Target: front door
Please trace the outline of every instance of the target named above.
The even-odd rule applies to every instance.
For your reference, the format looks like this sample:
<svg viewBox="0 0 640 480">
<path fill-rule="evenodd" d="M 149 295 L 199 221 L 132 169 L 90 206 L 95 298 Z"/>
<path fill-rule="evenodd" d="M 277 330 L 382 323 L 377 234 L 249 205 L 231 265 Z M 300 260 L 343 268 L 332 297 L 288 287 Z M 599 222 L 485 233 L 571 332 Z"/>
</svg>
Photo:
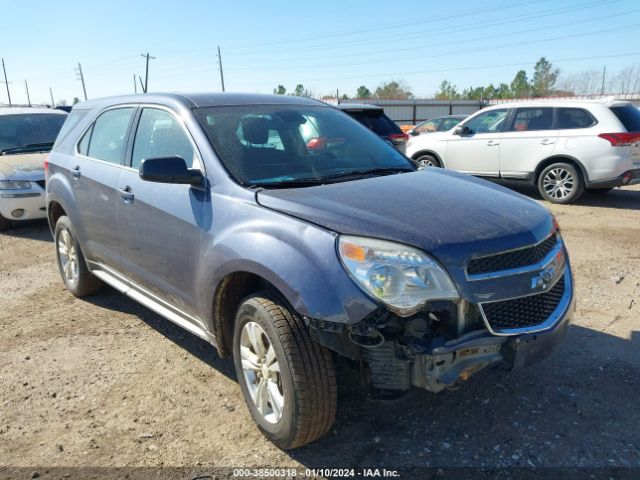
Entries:
<svg viewBox="0 0 640 480">
<path fill-rule="evenodd" d="M 135 132 L 129 166 L 124 168 L 117 182 L 119 201 L 117 220 L 124 270 L 135 284 L 149 291 L 183 313 L 197 317 L 194 294 L 197 283 L 197 265 L 200 259 L 200 249 L 201 233 L 209 227 L 203 224 L 203 207 L 210 199 L 208 190 L 187 185 L 154 183 L 142 180 L 139 176 L 139 168 L 143 159 L 171 156 L 181 156 L 189 167 L 202 168 L 194 143 L 182 123 L 173 113 L 159 108 L 143 107 Z"/>
<path fill-rule="evenodd" d="M 444 163 L 446 168 L 460 171 L 474 175 L 492 177 L 499 177 L 500 147 L 503 129 L 508 110 L 509 109 L 495 109 L 480 113 L 460 124 L 467 127 L 467 133 L 460 135 L 454 134 L 458 129 L 449 132 L 446 144 Z"/>
</svg>

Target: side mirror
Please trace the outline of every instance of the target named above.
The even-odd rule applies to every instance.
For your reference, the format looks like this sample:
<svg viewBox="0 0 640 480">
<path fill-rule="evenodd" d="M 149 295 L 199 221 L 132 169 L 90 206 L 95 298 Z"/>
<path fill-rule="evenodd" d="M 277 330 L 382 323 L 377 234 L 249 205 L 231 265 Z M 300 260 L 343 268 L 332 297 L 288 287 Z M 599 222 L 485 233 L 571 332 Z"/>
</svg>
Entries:
<svg viewBox="0 0 640 480">
<path fill-rule="evenodd" d="M 463 125 L 456 127 L 453 132 L 454 135 L 463 136 L 467 135 L 471 133 L 471 131 L 467 126 Z"/>
<path fill-rule="evenodd" d="M 202 173 L 198 170 L 194 169 L 188 169 L 185 161 L 182 157 L 176 156 L 163 157 L 144 159 L 139 169 L 139 175 L 142 180 L 152 182 L 174 184 L 179 184 L 198 185 L 202 183 L 203 179 Z"/>
</svg>

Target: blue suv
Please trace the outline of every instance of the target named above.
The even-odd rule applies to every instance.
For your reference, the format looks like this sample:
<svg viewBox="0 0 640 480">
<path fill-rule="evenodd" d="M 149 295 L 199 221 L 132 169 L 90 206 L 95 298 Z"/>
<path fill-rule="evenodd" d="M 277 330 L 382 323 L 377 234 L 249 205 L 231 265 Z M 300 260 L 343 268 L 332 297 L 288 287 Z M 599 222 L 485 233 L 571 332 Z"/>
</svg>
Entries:
<svg viewBox="0 0 640 480">
<path fill-rule="evenodd" d="M 54 235 L 59 270 L 67 288 L 78 297 L 94 294 L 106 283 L 216 347 L 221 356 L 233 356 L 239 383 L 251 414 L 264 434 L 282 448 L 295 448 L 318 439 L 330 429 L 336 413 L 337 396 L 333 357 L 344 356 L 358 364 L 373 390 L 383 395 L 419 387 L 436 393 L 488 366 L 522 367 L 547 356 L 562 339 L 574 309 L 572 272 L 558 225 L 546 208 L 512 191 L 466 175 L 438 169 L 419 170 L 402 154 L 342 111 L 318 101 L 294 97 L 241 94 L 149 94 L 96 100 L 75 105 L 47 163 L 47 214 Z"/>
</svg>

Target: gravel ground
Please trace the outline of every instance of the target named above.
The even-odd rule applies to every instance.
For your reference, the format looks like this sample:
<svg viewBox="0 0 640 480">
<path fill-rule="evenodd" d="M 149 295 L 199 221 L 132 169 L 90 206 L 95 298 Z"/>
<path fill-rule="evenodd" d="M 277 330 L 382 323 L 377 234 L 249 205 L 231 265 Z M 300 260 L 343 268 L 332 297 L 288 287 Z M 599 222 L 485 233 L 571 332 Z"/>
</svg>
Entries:
<svg viewBox="0 0 640 480">
<path fill-rule="evenodd" d="M 110 288 L 88 299 L 78 300 L 65 290 L 55 266 L 53 245 L 46 223 L 31 223 L 0 236 L 0 468 L 99 467 L 181 466 L 194 467 L 286 467 L 311 468 L 349 466 L 376 467 L 640 467 L 640 186 L 602 196 L 586 196 L 576 205 L 550 207 L 559 219 L 575 271 L 578 309 L 566 340 L 551 358 L 526 370 L 510 373 L 482 372 L 455 389 L 437 395 L 415 390 L 395 402 L 373 400 L 358 386 L 345 387 L 346 382 L 358 384 L 358 375 L 342 363 L 338 367 L 340 385 L 338 415 L 332 433 L 315 444 L 290 452 L 282 452 L 259 435 L 243 402 L 230 360 L 220 360 L 212 347 Z"/>
</svg>

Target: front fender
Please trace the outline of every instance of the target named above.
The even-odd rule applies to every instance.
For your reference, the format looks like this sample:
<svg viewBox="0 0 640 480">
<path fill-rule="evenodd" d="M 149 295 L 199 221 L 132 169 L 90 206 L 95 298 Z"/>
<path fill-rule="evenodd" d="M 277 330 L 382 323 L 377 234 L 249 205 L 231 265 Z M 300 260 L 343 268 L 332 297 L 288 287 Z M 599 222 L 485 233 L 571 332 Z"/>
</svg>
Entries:
<svg viewBox="0 0 640 480">
<path fill-rule="evenodd" d="M 253 206 L 254 212 L 259 213 L 259 218 L 233 227 L 217 236 L 211 247 L 203 256 L 203 264 L 208 266 L 198 284 L 206 289 L 199 298 L 207 299 L 201 307 L 211 316 L 215 293 L 222 280 L 231 273 L 244 272 L 255 274 L 273 285 L 286 299 L 300 315 L 322 320 L 346 324 L 356 323 L 376 309 L 377 305 L 360 290 L 346 273 L 337 256 L 336 249 L 336 234 L 321 228 L 258 206 Z"/>
</svg>

